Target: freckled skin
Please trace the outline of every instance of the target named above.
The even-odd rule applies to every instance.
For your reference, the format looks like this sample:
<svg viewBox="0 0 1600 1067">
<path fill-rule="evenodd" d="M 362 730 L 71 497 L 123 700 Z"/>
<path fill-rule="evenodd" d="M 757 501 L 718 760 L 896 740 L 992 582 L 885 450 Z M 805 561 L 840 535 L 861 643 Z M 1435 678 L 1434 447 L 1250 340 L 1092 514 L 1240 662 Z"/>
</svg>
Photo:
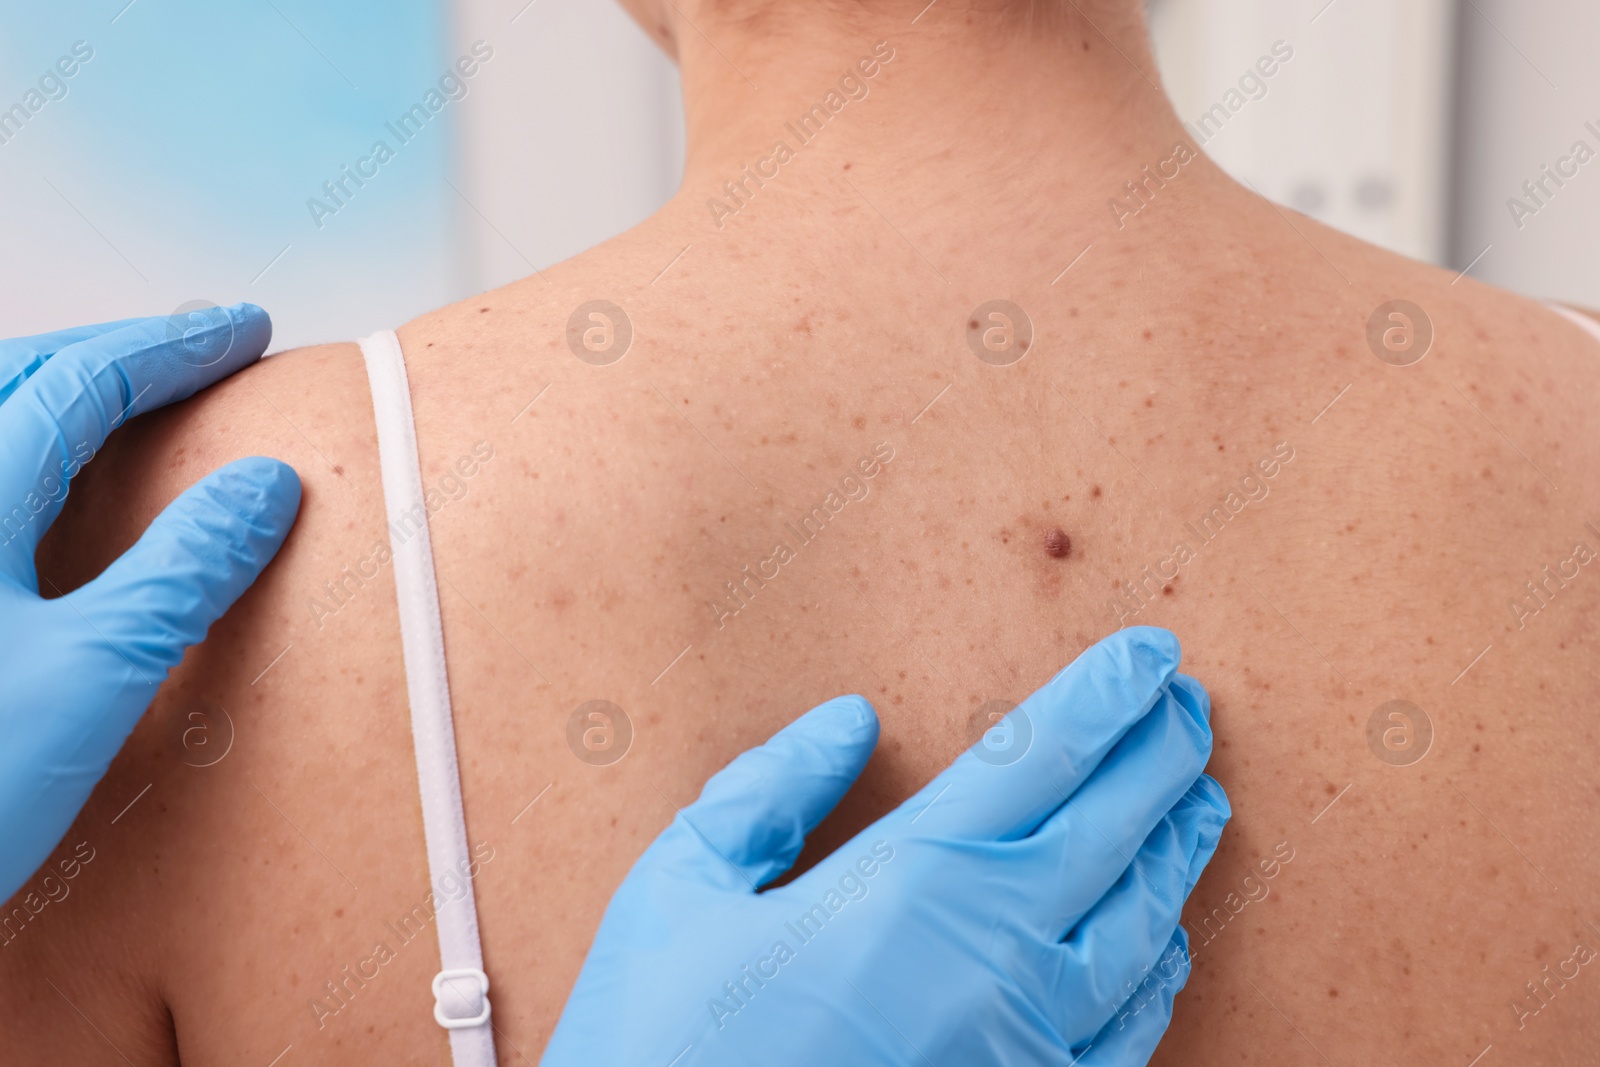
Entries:
<svg viewBox="0 0 1600 1067">
<path fill-rule="evenodd" d="M 1303 218 L 1295 225 L 1199 160 L 1123 231 L 1105 219 L 1105 194 L 1171 145 L 1118 116 L 1107 171 L 1081 172 L 1085 152 L 1058 127 L 1003 126 L 1010 157 L 1034 161 L 999 178 L 980 145 L 994 121 L 936 105 L 996 105 L 992 77 L 927 84 L 910 56 L 721 231 L 706 222 L 704 200 L 732 170 L 687 175 L 683 195 L 649 222 L 564 265 L 403 326 L 425 481 L 486 439 L 496 455 L 431 522 L 470 837 L 496 850 L 476 881 L 497 1026 L 536 1061 L 612 892 L 640 853 L 716 769 L 815 703 L 846 691 L 872 696 L 884 739 L 860 786 L 818 831 L 801 867 L 907 797 L 966 747 L 975 708 L 1025 695 L 1119 623 L 1171 626 L 1212 696 L 1216 774 L 1237 814 L 1186 914 L 1196 967 L 1155 1067 L 1323 1063 L 1374 1064 L 1499 1062 L 1591 1067 L 1600 1039 L 1600 980 L 1588 969 L 1521 1031 L 1507 1004 L 1595 918 L 1583 892 L 1600 883 L 1594 675 L 1600 572 L 1587 567 L 1520 631 L 1505 602 L 1583 538 L 1600 490 L 1597 347 L 1567 322 L 1523 300 L 1378 251 Z M 426 991 L 439 960 L 427 936 L 411 944 L 320 1030 L 306 1003 L 419 902 L 427 881 L 392 580 L 387 568 L 320 626 L 306 605 L 387 533 L 365 374 L 354 346 L 330 345 L 278 356 L 172 411 L 124 426 L 75 486 L 39 565 L 64 590 L 89 580 L 195 477 L 244 454 L 285 458 L 307 484 L 301 521 L 270 573 L 178 668 L 70 835 L 100 850 L 71 893 L 0 954 L 0 1027 L 9 1063 L 122 1064 L 84 1015 L 139 1064 L 268 1062 L 292 1042 L 288 1064 L 447 1064 Z M 882 440 L 896 453 L 724 626 L 707 607 Z M 1379 364 L 1365 348 L 1366 316 L 1398 292 L 1430 309 L 1439 351 L 1409 369 Z M 997 291 L 1028 307 L 1040 344 L 1003 369 L 973 361 L 962 324 Z M 574 361 L 564 339 L 571 308 L 601 293 L 629 310 L 637 347 L 606 369 Z M 637 730 L 627 758 L 605 769 L 579 763 L 565 744 L 566 716 L 596 697 L 626 708 Z M 198 770 L 173 757 L 170 729 L 190 698 L 228 707 L 239 740 L 223 764 Z M 1368 746 L 1370 712 L 1400 696 L 1433 715 L 1434 749 L 1412 767 L 1382 763 Z M 1281 440 L 1296 454 L 1209 542 L 1187 530 Z M 1109 605 L 1185 538 L 1196 555 L 1127 619 Z M 1149 90 L 1113 48 L 1081 89 Z M 828 44 L 795 93 L 832 82 L 853 38 Z M 1279 842 L 1294 848 L 1261 901 L 1239 907 Z M 991 74 L 1041 71 L 1011 34 Z M 919 122 L 873 121 L 910 98 L 933 109 Z M 1070 557 L 1040 551 L 1055 526 L 1075 541 Z M 1067 255 L 1093 241 L 1092 257 L 1052 287 Z M 726 63 L 692 33 L 680 42 L 717 71 Z M 838 180 L 843 155 L 870 206 Z M 772 135 L 758 122 L 741 164 Z M 151 797 L 110 823 L 147 784 Z"/>
</svg>

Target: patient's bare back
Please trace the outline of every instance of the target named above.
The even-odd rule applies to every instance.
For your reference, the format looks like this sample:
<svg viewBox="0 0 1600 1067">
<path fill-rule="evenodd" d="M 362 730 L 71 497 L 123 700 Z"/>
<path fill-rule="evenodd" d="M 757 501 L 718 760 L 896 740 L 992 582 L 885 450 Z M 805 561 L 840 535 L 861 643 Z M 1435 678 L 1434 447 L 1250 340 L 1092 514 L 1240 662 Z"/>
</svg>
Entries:
<svg viewBox="0 0 1600 1067">
<path fill-rule="evenodd" d="M 883 716 L 883 742 L 865 781 L 821 834 L 823 850 L 909 794 L 1021 697 L 1109 629 L 1132 623 L 1170 626 L 1214 699 L 1218 776 L 1237 814 L 1185 917 L 1197 967 L 1158 1063 L 1471 1063 L 1586 1063 L 1600 1033 L 1596 741 L 1593 719 L 1600 443 L 1586 424 L 1597 382 L 1595 341 L 1547 309 L 1380 253 L 1299 218 L 1295 225 L 1201 166 L 1144 235 L 1102 245 L 1061 285 L 1043 260 L 1001 282 L 973 270 L 940 280 L 859 200 L 829 205 L 842 220 L 833 239 L 768 247 L 786 215 L 743 219 L 651 281 L 693 233 L 674 211 L 579 259 L 404 327 L 444 623 L 476 891 L 502 1062 L 536 1062 L 611 892 L 643 848 L 715 768 L 825 697 L 861 691 Z M 438 965 L 409 727 L 370 401 L 356 348 L 341 344 L 277 357 L 174 412 L 131 425 L 88 471 L 41 569 L 65 589 L 91 576 L 196 474 L 242 454 L 271 453 L 294 464 L 308 485 L 301 523 L 274 569 L 175 675 L 86 810 L 33 899 L 13 900 L 0 955 L 0 1030 L 31 1062 L 445 1063 L 428 984 Z M 1428 331 L 1420 348 L 1392 329 Z"/>
</svg>

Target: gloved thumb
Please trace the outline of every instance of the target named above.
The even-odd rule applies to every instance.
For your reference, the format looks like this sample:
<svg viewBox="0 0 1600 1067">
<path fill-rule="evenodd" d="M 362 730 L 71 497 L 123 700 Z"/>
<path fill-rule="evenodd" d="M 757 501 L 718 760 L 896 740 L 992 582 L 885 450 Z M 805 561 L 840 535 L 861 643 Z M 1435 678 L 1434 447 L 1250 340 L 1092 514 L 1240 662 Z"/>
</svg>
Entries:
<svg viewBox="0 0 1600 1067">
<path fill-rule="evenodd" d="M 651 850 L 650 860 L 693 871 L 696 876 L 724 888 L 753 892 L 791 868 L 810 831 L 834 808 L 863 770 L 878 740 L 878 720 L 870 704 L 860 696 L 844 696 L 816 707 L 773 736 L 767 743 L 742 754 L 709 781 L 696 802 L 683 810 Z"/>
<path fill-rule="evenodd" d="M 256 457 L 234 461 L 192 486 L 162 512 L 133 547 L 93 581 L 69 595 L 74 607 L 92 622 L 99 634 L 140 670 L 164 676 L 253 583 L 278 552 L 298 513 L 302 487 L 293 469 L 276 460 Z"/>
</svg>

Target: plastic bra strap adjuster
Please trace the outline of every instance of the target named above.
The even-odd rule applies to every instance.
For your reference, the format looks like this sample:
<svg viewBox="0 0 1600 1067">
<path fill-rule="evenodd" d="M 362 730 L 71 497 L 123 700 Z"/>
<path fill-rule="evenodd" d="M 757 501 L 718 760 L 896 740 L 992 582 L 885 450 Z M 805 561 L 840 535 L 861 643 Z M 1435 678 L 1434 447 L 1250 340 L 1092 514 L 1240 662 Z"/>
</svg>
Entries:
<svg viewBox="0 0 1600 1067">
<path fill-rule="evenodd" d="M 483 1025 L 490 1019 L 491 1008 L 488 997 L 489 981 L 487 975 L 480 969 L 464 968 L 441 971 L 434 977 L 431 988 L 435 997 L 434 1016 L 439 1025 L 448 1030 L 463 1029 Z M 474 1014 L 461 1015 L 463 1010 Z M 446 1010 L 448 996 L 450 1011 Z"/>
</svg>

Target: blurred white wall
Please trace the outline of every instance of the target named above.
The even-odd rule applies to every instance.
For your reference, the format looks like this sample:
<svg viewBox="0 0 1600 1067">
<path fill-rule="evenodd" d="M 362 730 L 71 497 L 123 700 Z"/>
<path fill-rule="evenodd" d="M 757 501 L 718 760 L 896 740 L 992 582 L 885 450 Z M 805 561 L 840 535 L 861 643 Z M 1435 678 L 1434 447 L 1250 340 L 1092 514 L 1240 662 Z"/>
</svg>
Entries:
<svg viewBox="0 0 1600 1067">
<path fill-rule="evenodd" d="M 580 252 L 642 220 L 674 191 L 681 175 L 682 133 L 676 70 L 613 0 L 383 0 L 387 14 L 375 24 L 371 0 L 348 0 L 335 11 L 301 0 L 235 10 L 194 0 L 132 5 L 120 0 L 54 5 L 0 0 L 0 97 L 16 98 L 77 39 L 93 41 L 97 57 L 22 135 L 0 146 L 0 336 L 134 314 L 163 313 L 190 299 L 255 300 L 274 312 L 277 347 L 356 336 L 521 277 Z M 1178 109 L 1220 164 L 1273 198 L 1378 244 L 1528 293 L 1600 307 L 1600 157 L 1600 79 L 1600 0 L 1148 0 L 1163 78 Z M 321 228 L 306 216 L 305 201 L 478 40 L 496 50 L 469 87 L 375 184 Z M 196 41 L 234 40 L 229 52 L 206 51 Z"/>
<path fill-rule="evenodd" d="M 1246 100 L 1220 129 L 1201 130 L 1205 148 L 1225 169 L 1279 202 L 1380 245 L 1529 295 L 1600 307 L 1600 65 L 1592 55 L 1600 36 L 1600 4 L 1592 0 L 1150 0 L 1148 8 L 1164 83 L 1181 116 L 1192 123 L 1224 99 L 1245 72 L 1279 40 L 1293 49 L 1293 59 L 1279 64 L 1259 100 Z M 1571 177 L 1544 178 L 1543 167 L 1564 169 Z M 1513 196 L 1533 211 L 1513 211 Z M 1531 199 L 1522 183 L 1536 184 Z"/>
<path fill-rule="evenodd" d="M 461 192 L 471 205 L 459 204 L 462 236 L 473 273 L 471 293 L 495 287 L 572 256 L 641 222 L 677 190 L 682 170 L 682 114 L 676 67 L 613 0 L 458 0 L 453 17 L 460 49 L 479 39 L 491 42 L 498 52 L 493 78 L 485 78 L 459 117 Z"/>
<path fill-rule="evenodd" d="M 1600 309 L 1600 56 L 1600 4 L 1592 0 L 1471 0 L 1462 12 L 1462 76 L 1458 81 L 1458 142 L 1453 171 L 1456 187 L 1453 263 L 1459 267 L 1482 254 L 1472 276 L 1529 294 Z M 1581 141 L 1594 156 L 1580 166 L 1573 148 Z M 1544 167 L 1577 174 L 1545 178 Z M 1535 213 L 1512 210 L 1513 197 Z M 1522 186 L 1535 182 L 1532 197 Z"/>
<path fill-rule="evenodd" d="M 1451 98 L 1455 52 L 1455 0 L 1159 0 L 1150 6 L 1150 20 L 1163 82 L 1179 113 L 1214 161 L 1270 198 L 1362 238 L 1419 259 L 1441 263 L 1448 253 L 1449 169 L 1452 119 Z"/>
</svg>

